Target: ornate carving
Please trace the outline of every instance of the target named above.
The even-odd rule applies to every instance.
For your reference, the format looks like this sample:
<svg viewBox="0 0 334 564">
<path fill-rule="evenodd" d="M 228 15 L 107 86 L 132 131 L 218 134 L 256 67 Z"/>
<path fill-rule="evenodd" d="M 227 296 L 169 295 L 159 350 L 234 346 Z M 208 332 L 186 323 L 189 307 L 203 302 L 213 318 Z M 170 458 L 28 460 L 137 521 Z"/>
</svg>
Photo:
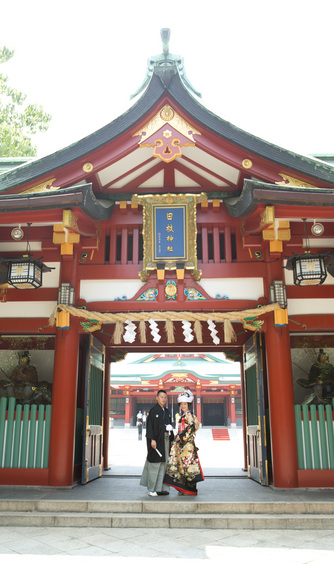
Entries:
<svg viewBox="0 0 334 564">
<path fill-rule="evenodd" d="M 157 297 L 158 291 L 156 288 L 152 287 L 147 289 L 137 298 L 136 302 L 137 301 L 155 301 Z"/>
<path fill-rule="evenodd" d="M 196 288 L 190 287 L 186 287 L 188 288 L 185 288 L 184 292 L 187 299 L 192 301 L 195 300 L 206 300 L 207 298 L 200 292 Z"/>
<path fill-rule="evenodd" d="M 139 278 L 140 278 L 142 282 L 147 282 L 148 279 L 150 274 L 149 272 L 145 270 L 141 270 L 139 273 Z"/>
<path fill-rule="evenodd" d="M 315 188 L 316 186 L 297 179 L 291 176 L 281 173 L 278 174 L 283 178 L 283 182 L 275 182 L 276 185 L 280 185 L 284 186 L 289 185 L 287 186 L 304 187 L 308 187 Z"/>
<path fill-rule="evenodd" d="M 172 107 L 166 104 L 153 118 L 138 131 L 133 136 L 141 136 L 139 143 L 140 147 L 154 147 L 153 156 L 157 157 L 166 162 L 170 162 L 176 158 L 182 156 L 180 147 L 185 146 L 195 146 L 194 134 L 200 135 L 200 132 L 183 119 Z"/>
<path fill-rule="evenodd" d="M 169 121 L 172 120 L 175 115 L 175 113 L 173 109 L 170 106 L 166 105 L 165 105 L 163 109 L 160 111 L 160 115 L 161 119 L 165 121 Z"/>
<path fill-rule="evenodd" d="M 192 277 L 195 281 L 200 281 L 202 276 L 202 270 L 198 269 L 194 269 L 191 273 Z"/>
<path fill-rule="evenodd" d="M 55 191 L 61 189 L 58 187 L 52 186 L 53 182 L 57 179 L 56 178 L 52 178 L 52 179 L 46 181 L 33 187 L 22 192 L 21 191 L 22 194 L 35 193 L 44 192 Z"/>
<path fill-rule="evenodd" d="M 168 281 L 165 286 L 165 295 L 167 298 L 168 299 L 175 299 L 177 295 L 177 289 L 176 282 L 174 281 Z"/>
</svg>

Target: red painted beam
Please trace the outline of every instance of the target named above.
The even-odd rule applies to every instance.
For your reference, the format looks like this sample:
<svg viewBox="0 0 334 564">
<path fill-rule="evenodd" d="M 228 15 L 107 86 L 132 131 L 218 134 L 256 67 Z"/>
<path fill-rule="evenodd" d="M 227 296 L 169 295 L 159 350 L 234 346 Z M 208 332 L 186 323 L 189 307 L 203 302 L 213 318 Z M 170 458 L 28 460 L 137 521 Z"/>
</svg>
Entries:
<svg viewBox="0 0 334 564">
<path fill-rule="evenodd" d="M 33 224 L 36 223 L 41 223 L 43 224 L 51 222 L 54 223 L 62 223 L 63 211 L 62 209 L 42 209 L 44 210 L 33 211 L 27 210 L 24 217 L 25 219 L 25 225 L 28 221 Z M 24 223 L 22 223 L 22 210 L 17 212 L 8 212 L 0 215 L 2 225 L 9 224 L 21 224 L 24 230 Z"/>
<path fill-rule="evenodd" d="M 126 173 L 123 174 L 115 178 L 109 183 L 104 185 L 104 189 L 109 188 L 111 188 L 116 184 L 125 178 L 126 178 L 130 175 L 131 175 L 138 170 L 142 169 L 144 167 L 154 161 L 156 165 L 157 164 L 157 160 L 153 157 L 150 158 L 142 162 L 136 166 L 131 168 L 132 169 L 127 169 Z"/>
<path fill-rule="evenodd" d="M 166 300 L 165 304 L 169 311 L 192 311 L 221 312 L 239 311 L 247 309 L 253 309 L 258 306 L 258 302 L 254 300 L 210 300 L 204 301 L 200 300 L 188 301 L 180 303 L 176 301 Z M 118 300 L 116 301 L 98 301 L 85 303 L 89 311 L 110 312 L 137 311 L 155 311 L 159 310 L 159 304 L 155 301 L 126 301 Z"/>
<path fill-rule="evenodd" d="M 334 331 L 334 314 L 322 315 L 295 315 L 289 316 L 289 332 L 309 332 L 310 330 L 319 331 Z"/>
<path fill-rule="evenodd" d="M 0 331 L 6 335 L 11 334 L 47 334 L 53 334 L 57 331 L 55 325 L 51 327 L 48 324 L 48 318 L 8 318 L 0 317 Z M 1 310 L 1 303 L 0 305 L 0 312 Z M 50 310 L 50 314 L 52 313 Z"/>
<path fill-rule="evenodd" d="M 215 263 L 204 264 L 198 261 L 198 268 L 202 270 L 202 278 L 233 278 L 266 277 L 266 263 L 255 258 L 237 263 Z M 114 265 L 87 263 L 87 260 L 84 264 L 79 264 L 79 278 L 82 280 L 106 280 L 129 279 L 138 280 L 139 271 L 142 269 L 142 265 L 119 265 L 121 264 Z M 152 286 L 156 286 L 157 282 L 156 271 L 153 270 L 148 281 Z M 175 275 L 172 270 L 166 274 L 166 279 L 173 279 Z M 188 287 L 194 283 L 193 279 L 190 277 L 186 279 Z"/>
<path fill-rule="evenodd" d="M 177 170 L 197 184 L 204 189 L 209 190 L 217 190 L 217 185 L 203 176 L 202 176 L 197 172 L 186 166 L 179 161 L 175 161 L 174 166 L 176 170 Z"/>
<path fill-rule="evenodd" d="M 287 299 L 323 299 L 334 298 L 334 285 L 308 286 L 302 287 L 293 285 L 295 286 L 287 286 Z"/>
<path fill-rule="evenodd" d="M 297 205 L 284 205 L 279 203 L 275 203 L 275 215 L 276 219 L 294 218 L 302 225 L 301 217 L 313 220 L 313 219 L 317 219 L 319 221 L 322 219 L 328 219 L 333 221 L 333 196 L 332 199 L 332 205 L 327 205 L 315 206 L 306 205 L 301 203 Z M 327 229 L 328 225 L 325 225 L 325 229 Z"/>
<path fill-rule="evenodd" d="M 140 185 L 141 185 L 160 172 L 164 170 L 164 163 L 160 161 L 154 166 L 144 172 L 128 183 L 123 186 L 122 189 L 125 192 L 133 190 L 137 190 Z"/>
<path fill-rule="evenodd" d="M 9 287 L 7 291 L 7 302 L 19 302 L 42 301 L 57 301 L 58 293 L 58 288 L 46 288 L 42 287 L 38 289 L 21 289 L 21 290 Z"/>
<path fill-rule="evenodd" d="M 188 162 L 193 166 L 195 166 L 204 172 L 218 179 L 221 183 L 226 184 L 234 189 L 236 185 L 224 177 L 209 169 L 197 162 L 184 155 L 182 155 L 182 161 L 184 161 Z M 217 190 L 217 186 L 215 183 L 215 190 Z"/>
</svg>

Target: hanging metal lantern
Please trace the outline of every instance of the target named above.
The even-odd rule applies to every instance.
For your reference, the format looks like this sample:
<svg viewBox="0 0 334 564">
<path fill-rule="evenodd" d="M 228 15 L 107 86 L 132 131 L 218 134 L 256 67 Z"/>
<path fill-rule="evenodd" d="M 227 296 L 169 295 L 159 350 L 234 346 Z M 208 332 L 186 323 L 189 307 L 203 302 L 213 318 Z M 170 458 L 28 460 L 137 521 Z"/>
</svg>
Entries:
<svg viewBox="0 0 334 564">
<path fill-rule="evenodd" d="M 35 259 L 31 256 L 23 256 L 25 257 L 14 259 L 6 259 L 8 262 L 8 283 L 17 289 L 35 289 L 42 286 L 42 276 L 43 272 L 50 272 L 52 269 L 48 267 L 39 259 Z"/>
<path fill-rule="evenodd" d="M 318 255 L 309 253 L 305 253 L 304 255 L 297 255 L 289 259 L 292 267 L 294 280 L 294 284 L 301 286 L 320 285 L 324 282 L 327 276 L 325 255 L 319 254 Z"/>
<path fill-rule="evenodd" d="M 326 279 L 327 275 L 326 266 L 330 259 L 328 253 L 324 254 L 312 254 L 310 251 L 310 245 L 307 230 L 307 218 L 302 218 L 304 225 L 304 229 L 306 252 L 302 255 L 294 255 L 293 257 L 289 257 L 286 266 L 286 270 L 293 270 L 294 284 L 301 286 L 310 286 L 321 285 Z"/>
<path fill-rule="evenodd" d="M 270 299 L 270 303 L 279 303 L 279 304 L 282 309 L 286 309 L 287 307 L 287 302 L 286 287 L 283 282 L 284 281 L 277 280 L 273 281 L 269 288 Z"/>
<path fill-rule="evenodd" d="M 74 305 L 75 297 L 75 291 L 73 287 L 72 287 L 70 283 L 62 283 L 58 290 L 58 298 L 57 303 L 60 304 L 73 306 Z"/>
<path fill-rule="evenodd" d="M 287 300 L 286 288 L 283 282 L 284 281 L 276 280 L 272 282 L 269 288 L 270 303 L 279 303 L 281 309 L 274 311 L 274 322 L 276 327 L 278 326 L 282 327 L 288 325 L 288 321 Z"/>
</svg>

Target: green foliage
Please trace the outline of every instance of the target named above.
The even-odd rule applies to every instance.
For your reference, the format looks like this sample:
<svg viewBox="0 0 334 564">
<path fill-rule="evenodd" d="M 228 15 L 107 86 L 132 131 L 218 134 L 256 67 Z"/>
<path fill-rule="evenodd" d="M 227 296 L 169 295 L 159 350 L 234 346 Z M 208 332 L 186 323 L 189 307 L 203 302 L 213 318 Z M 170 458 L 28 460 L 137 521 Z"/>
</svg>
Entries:
<svg viewBox="0 0 334 564">
<path fill-rule="evenodd" d="M 31 136 L 38 132 L 42 132 L 47 130 L 51 119 L 50 115 L 44 112 L 42 107 L 35 104 L 25 104 L 26 96 L 8 85 L 8 77 L 0 72 L 0 157 L 36 156 L 37 152 L 36 148 L 32 143 Z M 0 64 L 8 61 L 14 55 L 14 51 L 9 50 L 6 46 L 0 49 Z"/>
</svg>

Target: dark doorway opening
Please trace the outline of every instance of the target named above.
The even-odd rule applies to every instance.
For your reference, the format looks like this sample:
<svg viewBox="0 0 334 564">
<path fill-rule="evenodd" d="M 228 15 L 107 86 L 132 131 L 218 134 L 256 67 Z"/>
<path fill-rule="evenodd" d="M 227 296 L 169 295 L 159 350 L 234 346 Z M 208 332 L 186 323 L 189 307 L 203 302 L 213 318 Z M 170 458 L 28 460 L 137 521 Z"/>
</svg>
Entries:
<svg viewBox="0 0 334 564">
<path fill-rule="evenodd" d="M 202 422 L 203 426 L 227 426 L 227 418 L 225 402 L 224 400 L 218 403 L 208 402 L 207 404 L 204 399 L 202 407 Z"/>
</svg>

